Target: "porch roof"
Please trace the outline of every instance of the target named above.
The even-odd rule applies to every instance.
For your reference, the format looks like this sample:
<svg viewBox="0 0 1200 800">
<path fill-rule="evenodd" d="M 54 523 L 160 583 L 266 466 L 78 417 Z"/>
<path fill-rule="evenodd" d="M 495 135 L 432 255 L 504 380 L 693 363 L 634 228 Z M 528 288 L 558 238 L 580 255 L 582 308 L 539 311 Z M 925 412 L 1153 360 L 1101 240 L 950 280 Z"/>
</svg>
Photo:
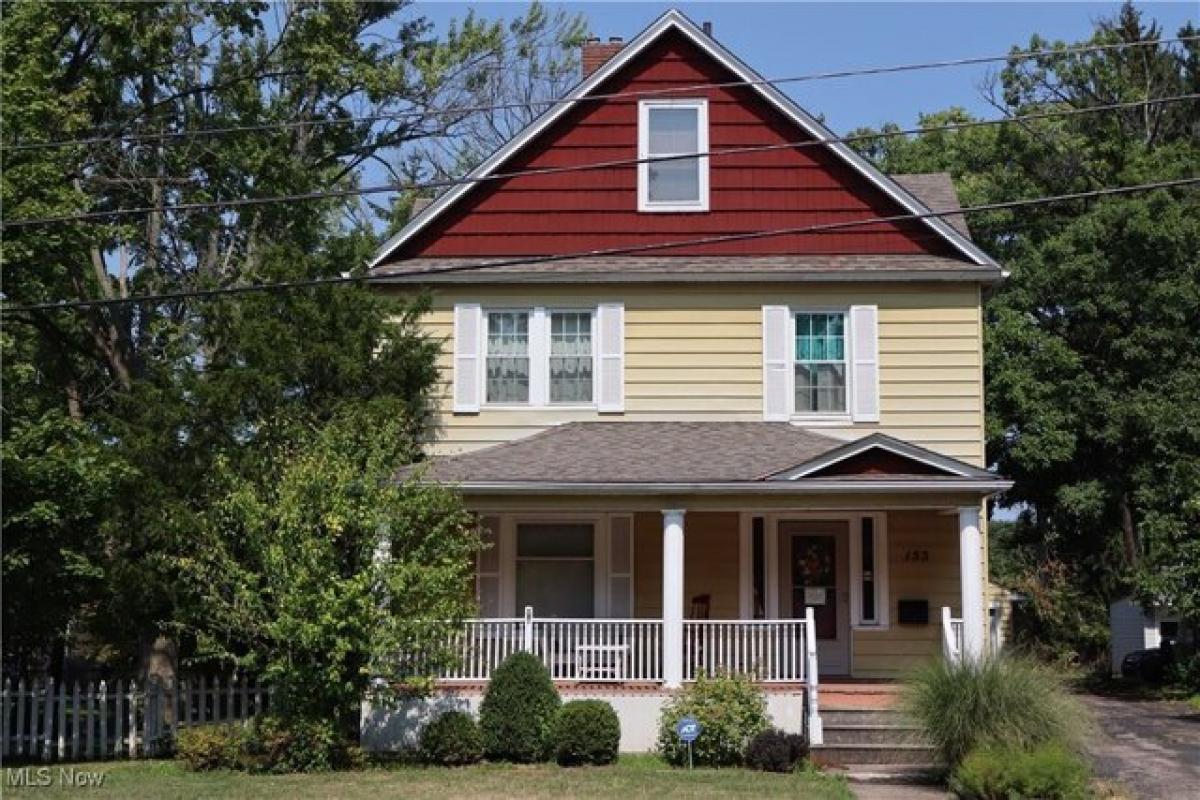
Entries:
<svg viewBox="0 0 1200 800">
<path fill-rule="evenodd" d="M 874 434 L 849 442 L 783 422 L 639 422 L 611 421 L 566 423 L 522 439 L 403 468 L 398 477 L 459 484 L 465 489 L 502 492 L 553 491 L 778 491 L 937 490 L 997 492 L 1007 488 L 1010 482 L 969 464 L 883 434 Z M 859 460 L 878 449 L 890 457 L 884 468 L 876 468 Z"/>
</svg>

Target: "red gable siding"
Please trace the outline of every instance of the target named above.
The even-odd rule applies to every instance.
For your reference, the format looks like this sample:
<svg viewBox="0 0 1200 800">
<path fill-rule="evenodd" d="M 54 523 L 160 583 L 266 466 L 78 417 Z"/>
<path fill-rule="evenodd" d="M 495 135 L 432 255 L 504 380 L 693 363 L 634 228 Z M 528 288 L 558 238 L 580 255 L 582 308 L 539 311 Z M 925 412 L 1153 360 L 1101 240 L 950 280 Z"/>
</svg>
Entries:
<svg viewBox="0 0 1200 800">
<path fill-rule="evenodd" d="M 730 233 L 802 226 L 904 213 L 904 209 L 823 148 L 807 147 L 710 158 L 710 211 L 706 213 L 638 213 L 637 208 L 637 171 L 634 165 L 597 170 L 513 178 L 480 184 L 400 250 L 398 257 L 504 256 L 554 254 Z M 637 98 L 581 103 L 501 167 L 501 172 L 637 158 Z M 957 252 L 921 222 L 908 222 L 658 251 L 657 255 L 877 254 L 928 254 L 954 256 Z M 600 93 L 631 92 L 735 80 L 735 76 L 677 32 L 670 32 L 596 90 Z M 747 86 L 668 96 L 705 96 L 709 101 L 711 149 L 801 141 L 809 137 Z"/>
</svg>

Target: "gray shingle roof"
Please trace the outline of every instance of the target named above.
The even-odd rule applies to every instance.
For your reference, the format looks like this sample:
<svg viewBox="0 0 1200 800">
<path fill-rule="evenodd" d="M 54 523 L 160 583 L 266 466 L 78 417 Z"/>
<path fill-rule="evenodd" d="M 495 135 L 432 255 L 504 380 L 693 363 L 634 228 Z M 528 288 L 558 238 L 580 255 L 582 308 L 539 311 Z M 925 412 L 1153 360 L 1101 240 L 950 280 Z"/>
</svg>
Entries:
<svg viewBox="0 0 1200 800">
<path fill-rule="evenodd" d="M 869 280 L 910 279 L 919 274 L 931 280 L 974 278 L 984 280 L 999 278 L 999 271 L 989 267 L 979 267 L 958 259 L 919 255 L 836 255 L 727 256 L 596 256 L 542 263 L 493 266 L 478 270 L 466 269 L 438 273 L 444 268 L 464 267 L 508 260 L 495 258 L 421 258 L 379 267 L 372 272 L 373 279 L 383 281 L 398 280 L 414 282 L 560 282 L 565 280 L 586 282 L 687 281 Z"/>
<path fill-rule="evenodd" d="M 856 444 L 781 422 L 642 422 L 610 421 L 567 423 L 521 439 L 462 454 L 435 458 L 427 465 L 405 467 L 400 474 L 401 479 L 423 469 L 423 479 L 441 482 L 471 484 L 517 483 L 590 484 L 676 484 L 760 482 L 822 456 L 836 457 L 837 450 L 849 450 Z M 927 452 L 877 433 L 857 443 L 894 443 L 910 455 L 920 456 Z M 967 477 L 993 477 L 963 463 Z M 908 476 L 891 474 L 886 479 L 929 479 L 929 474 Z M 955 460 L 929 454 L 948 463 Z M 956 480 L 949 473 L 944 480 Z"/>
<path fill-rule="evenodd" d="M 932 173 L 896 174 L 889 176 L 918 199 L 932 211 L 958 210 L 961 206 L 952 178 L 948 172 Z M 959 232 L 970 239 L 970 232 L 965 216 L 960 214 L 941 218 Z"/>
</svg>

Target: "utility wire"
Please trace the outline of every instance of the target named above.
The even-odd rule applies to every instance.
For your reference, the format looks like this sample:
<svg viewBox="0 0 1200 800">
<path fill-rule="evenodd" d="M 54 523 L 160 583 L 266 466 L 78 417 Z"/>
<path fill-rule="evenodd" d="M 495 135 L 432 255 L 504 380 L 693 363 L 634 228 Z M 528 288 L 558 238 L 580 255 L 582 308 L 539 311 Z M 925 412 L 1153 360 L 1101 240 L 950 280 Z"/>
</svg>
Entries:
<svg viewBox="0 0 1200 800">
<path fill-rule="evenodd" d="M 181 291 L 120 298 L 49 302 L 3 308 L 4 313 L 20 313 L 101 307 L 242 294 L 372 282 L 387 282 L 389 278 L 405 278 L 410 283 L 420 283 L 423 278 L 441 274 L 570 261 L 598 257 L 638 254 L 672 249 L 845 229 L 856 227 L 1044 205 L 1053 203 L 1128 194 L 1138 192 L 1200 184 L 1200 177 L 1179 179 L 984 204 L 947 210 L 895 215 L 803 226 L 725 234 L 679 240 L 597 249 L 562 254 L 517 257 L 472 264 L 460 264 L 432 267 L 415 272 L 379 271 L 361 275 L 344 274 L 337 277 Z"/>
<path fill-rule="evenodd" d="M 498 104 L 467 106 L 462 107 L 302 121 L 298 120 L 191 130 L 151 132 L 4 145 L 0 145 L 0 152 L 14 152 L 107 143 L 152 141 L 269 130 L 279 128 L 302 127 L 423 119 L 432 116 L 450 116 L 539 107 L 549 108 L 560 104 L 658 96 L 712 89 L 783 84 L 851 77 L 899 73 L 910 71 L 956 67 L 1060 55 L 1068 55 L 1188 42 L 1200 35 L 1152 40 L 1069 47 L 1055 50 L 1017 51 L 1007 54 L 822 72 L 783 77 L 704 83 L 625 92 L 574 95 L 539 101 L 514 101 Z"/>
<path fill-rule="evenodd" d="M 150 213 L 183 212 L 211 209 L 224 209 L 385 193 L 439 189 L 524 177 L 598 170 L 624 166 L 789 149 L 799 149 L 924 134 L 1067 117 L 1190 100 L 1200 100 L 1200 92 L 1166 97 L 1006 117 L 990 120 L 975 120 L 934 126 L 882 131 L 850 136 L 761 145 L 752 145 L 672 155 L 610 160 L 573 165 L 533 168 L 458 178 L 440 179 L 404 184 L 390 183 L 343 189 L 281 195 L 114 209 L 44 217 L 22 218 L 0 221 L 0 230 L 73 222 L 79 222 Z"/>
</svg>

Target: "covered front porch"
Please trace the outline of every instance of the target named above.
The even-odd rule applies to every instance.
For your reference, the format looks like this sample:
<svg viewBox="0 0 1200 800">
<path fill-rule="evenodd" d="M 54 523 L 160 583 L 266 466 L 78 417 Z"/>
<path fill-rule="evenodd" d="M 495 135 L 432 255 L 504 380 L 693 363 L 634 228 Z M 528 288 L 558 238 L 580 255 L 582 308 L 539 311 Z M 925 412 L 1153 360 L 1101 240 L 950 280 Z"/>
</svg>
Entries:
<svg viewBox="0 0 1200 800">
<path fill-rule="evenodd" d="M 604 696 L 616 706 L 631 747 L 652 746 L 657 710 L 671 692 L 703 675 L 736 672 L 762 684 L 776 725 L 807 732 L 814 745 L 822 742 L 819 690 L 822 681 L 886 681 L 931 658 L 981 654 L 985 647 L 985 546 L 981 515 L 985 498 L 1008 484 L 982 469 L 877 433 L 849 443 L 784 423 L 569 423 L 521 440 L 438 460 L 424 471 L 425 479 L 455 484 L 478 517 L 487 544 L 476 557 L 475 588 L 480 614 L 450 636 L 453 664 L 437 676 L 445 697 L 470 705 L 505 658 L 520 649 L 538 655 L 564 694 Z"/>
<path fill-rule="evenodd" d="M 479 510 L 490 545 L 479 557 L 475 585 L 483 617 L 468 621 L 454 644 L 460 662 L 441 676 L 444 681 L 485 682 L 494 667 L 519 648 L 539 655 L 557 681 L 661 684 L 671 689 L 704 673 L 739 672 L 764 683 L 805 683 L 814 675 L 890 679 L 947 649 L 982 651 L 984 643 L 982 542 L 979 505 L 927 508 L 718 510 L 694 497 L 692 509 L 585 511 L 579 497 L 573 510 Z"/>
</svg>

